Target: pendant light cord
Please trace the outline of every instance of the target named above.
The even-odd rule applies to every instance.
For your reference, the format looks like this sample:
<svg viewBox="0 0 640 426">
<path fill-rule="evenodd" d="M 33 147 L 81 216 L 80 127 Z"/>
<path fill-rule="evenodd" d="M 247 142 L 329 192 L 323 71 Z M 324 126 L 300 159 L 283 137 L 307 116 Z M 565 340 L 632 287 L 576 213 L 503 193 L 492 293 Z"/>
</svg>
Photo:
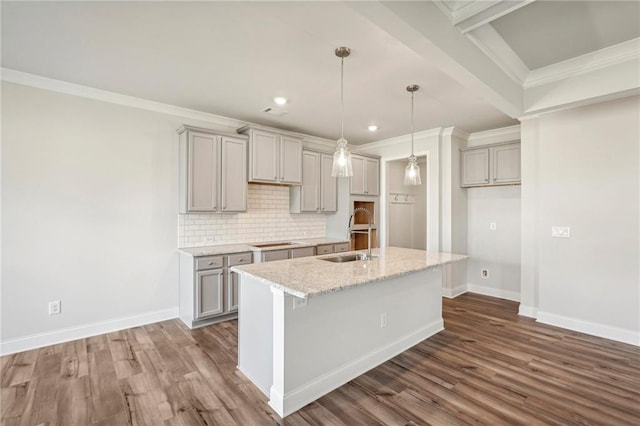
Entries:
<svg viewBox="0 0 640 426">
<path fill-rule="evenodd" d="M 344 102 L 343 83 L 343 75 L 344 63 L 344 59 L 345 58 L 341 57 L 341 99 L 340 97 L 341 105 L 341 139 L 344 139 Z"/>
<path fill-rule="evenodd" d="M 412 91 L 411 94 L 411 155 L 413 158 L 414 154 L 414 95 L 415 91 Z"/>
</svg>

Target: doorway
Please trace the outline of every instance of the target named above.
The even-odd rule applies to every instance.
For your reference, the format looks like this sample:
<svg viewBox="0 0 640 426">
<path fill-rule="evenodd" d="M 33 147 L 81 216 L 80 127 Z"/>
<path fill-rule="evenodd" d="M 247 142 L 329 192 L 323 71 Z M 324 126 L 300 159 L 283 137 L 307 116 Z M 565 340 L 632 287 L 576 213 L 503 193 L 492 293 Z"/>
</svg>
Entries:
<svg viewBox="0 0 640 426">
<path fill-rule="evenodd" d="M 426 250 L 427 236 L 426 232 L 427 220 L 426 190 L 427 186 L 426 177 L 426 156 L 419 156 L 418 163 L 420 170 L 422 185 L 418 186 L 412 186 L 404 185 L 404 171 L 407 163 L 406 159 L 396 160 L 387 162 L 386 178 L 386 190 L 388 225 L 388 236 L 387 245 L 392 246 Z"/>
</svg>

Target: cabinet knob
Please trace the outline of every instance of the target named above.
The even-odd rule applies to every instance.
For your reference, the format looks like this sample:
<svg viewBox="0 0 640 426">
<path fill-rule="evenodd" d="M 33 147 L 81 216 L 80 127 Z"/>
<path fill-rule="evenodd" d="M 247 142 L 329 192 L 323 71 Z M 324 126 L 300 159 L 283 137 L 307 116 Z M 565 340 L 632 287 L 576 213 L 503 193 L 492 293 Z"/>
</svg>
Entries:
<svg viewBox="0 0 640 426">
<path fill-rule="evenodd" d="M 210 266 L 215 264 L 214 263 L 212 260 L 210 263 L 209 261 L 209 264 Z"/>
</svg>

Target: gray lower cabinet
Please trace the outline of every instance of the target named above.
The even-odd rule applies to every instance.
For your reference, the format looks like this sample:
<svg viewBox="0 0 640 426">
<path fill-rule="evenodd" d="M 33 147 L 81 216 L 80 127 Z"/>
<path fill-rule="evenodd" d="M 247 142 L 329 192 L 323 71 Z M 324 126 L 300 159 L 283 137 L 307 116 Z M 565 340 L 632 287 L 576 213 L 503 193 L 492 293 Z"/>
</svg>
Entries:
<svg viewBox="0 0 640 426">
<path fill-rule="evenodd" d="M 336 253 L 345 252 L 351 250 L 349 241 L 344 243 L 326 244 L 318 245 L 316 249 L 318 255 Z"/>
<path fill-rule="evenodd" d="M 221 314 L 224 310 L 223 296 L 224 278 L 222 269 L 202 271 L 196 272 L 195 312 L 195 319 L 202 319 Z"/>
<path fill-rule="evenodd" d="M 250 252 L 194 257 L 184 253 L 180 253 L 180 277 L 179 290 L 180 294 L 179 317 L 188 327 L 193 328 L 237 317 L 239 284 L 238 274 L 229 270 L 233 266 L 252 263 L 252 256 Z"/>
</svg>

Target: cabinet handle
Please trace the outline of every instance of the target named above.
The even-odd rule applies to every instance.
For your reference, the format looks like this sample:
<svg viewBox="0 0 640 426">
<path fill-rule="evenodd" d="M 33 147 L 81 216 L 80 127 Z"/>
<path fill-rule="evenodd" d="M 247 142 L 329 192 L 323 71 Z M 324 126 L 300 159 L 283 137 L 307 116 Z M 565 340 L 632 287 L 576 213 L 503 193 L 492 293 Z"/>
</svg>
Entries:
<svg viewBox="0 0 640 426">
<path fill-rule="evenodd" d="M 209 266 L 214 265 L 214 263 L 212 260 L 210 263 L 209 261 Z"/>
</svg>

